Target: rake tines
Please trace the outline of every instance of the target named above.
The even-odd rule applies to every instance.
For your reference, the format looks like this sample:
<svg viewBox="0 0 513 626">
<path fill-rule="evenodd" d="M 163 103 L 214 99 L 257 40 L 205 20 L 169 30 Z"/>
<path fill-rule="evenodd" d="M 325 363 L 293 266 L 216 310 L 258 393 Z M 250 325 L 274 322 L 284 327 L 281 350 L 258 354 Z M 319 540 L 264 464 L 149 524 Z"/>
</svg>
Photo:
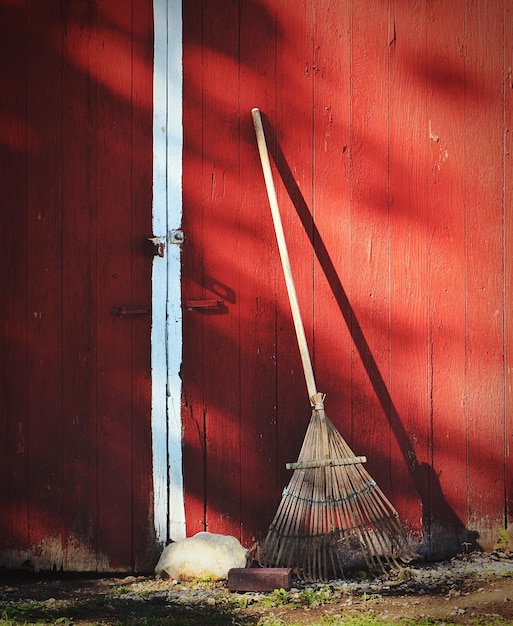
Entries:
<svg viewBox="0 0 513 626">
<path fill-rule="evenodd" d="M 382 569 L 412 560 L 412 553 L 395 509 L 364 468 L 365 457 L 356 457 L 324 412 L 322 395 L 318 393 L 310 422 L 297 462 L 287 466 L 294 471 L 288 486 L 284 489 L 281 502 L 260 552 L 260 563 L 265 566 L 294 568 L 300 578 L 310 581 L 344 577 L 344 571 L 364 566 L 371 570 Z"/>
</svg>

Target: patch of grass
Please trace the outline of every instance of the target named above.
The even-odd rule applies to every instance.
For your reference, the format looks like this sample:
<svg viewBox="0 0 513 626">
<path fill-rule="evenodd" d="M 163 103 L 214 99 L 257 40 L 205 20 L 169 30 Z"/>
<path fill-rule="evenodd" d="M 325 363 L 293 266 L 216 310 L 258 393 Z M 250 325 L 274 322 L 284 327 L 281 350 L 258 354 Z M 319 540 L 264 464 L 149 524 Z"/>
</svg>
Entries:
<svg viewBox="0 0 513 626">
<path fill-rule="evenodd" d="M 235 623 L 233 614 L 227 612 L 208 609 L 200 608 L 183 615 L 170 615 L 157 617 L 155 616 L 142 616 L 108 622 L 114 626 L 189 626 L 199 624 L 207 626 L 231 626 Z M 243 626 L 245 623 L 238 622 Z"/>
<path fill-rule="evenodd" d="M 74 623 L 74 619 L 70 615 L 68 608 L 57 602 L 49 606 L 40 602 L 28 602 L 24 603 L 13 603 L 5 604 L 0 607 L 0 626 L 15 625 L 15 624 L 30 625 L 51 624 L 55 626 L 70 626 Z"/>
<path fill-rule="evenodd" d="M 27 619 L 21 618 L 10 617 L 6 611 L 1 613 L 0 622 L 0 626 L 71 626 L 75 623 L 72 618 L 62 617 L 55 619 L 45 620 L 47 619 L 32 621 L 27 621 Z"/>
<path fill-rule="evenodd" d="M 399 622 L 386 619 L 384 620 L 368 614 L 344 616 L 323 616 L 320 620 L 310 623 L 309 626 L 436 626 L 440 624 L 447 624 L 447 622 L 433 621 L 424 618 L 420 620 L 412 619 L 403 619 Z M 256 626 L 284 626 L 285 622 L 274 617 L 262 617 Z M 295 622 L 293 623 L 288 623 L 288 626 L 302 626 L 302 622 Z M 507 626 L 501 624 L 491 626 Z M 482 626 L 480 624 L 475 626 Z"/>
<path fill-rule="evenodd" d="M 299 594 L 292 594 L 283 589 L 276 589 L 270 594 L 262 599 L 261 602 L 265 607 L 275 607 L 284 606 L 290 604 L 297 606 L 304 606 L 310 608 L 314 608 L 328 604 L 333 601 L 333 588 L 326 586 L 319 588 L 312 588 L 308 587 L 304 589 Z"/>
<path fill-rule="evenodd" d="M 111 610 L 102 612 L 104 616 L 115 615 L 116 621 L 113 626 L 189 626 L 199 624 L 203 626 L 232 626 L 234 622 L 234 611 L 216 606 L 196 606 L 192 608 L 170 603 L 163 598 L 155 598 L 151 600 L 131 602 L 125 602 L 123 597 L 116 602 L 110 602 Z"/>
<path fill-rule="evenodd" d="M 79 602 L 72 604 L 56 602 L 49 605 L 38 602 L 0 604 L 0 626 L 73 626 L 78 621 L 87 620 L 88 624 L 116 626 L 200 626 L 249 626 L 255 622 L 238 617 L 232 610 L 217 606 L 196 606 L 192 608 L 171 603 L 160 597 L 147 600 L 131 601 L 122 594 L 91 603 Z"/>
</svg>

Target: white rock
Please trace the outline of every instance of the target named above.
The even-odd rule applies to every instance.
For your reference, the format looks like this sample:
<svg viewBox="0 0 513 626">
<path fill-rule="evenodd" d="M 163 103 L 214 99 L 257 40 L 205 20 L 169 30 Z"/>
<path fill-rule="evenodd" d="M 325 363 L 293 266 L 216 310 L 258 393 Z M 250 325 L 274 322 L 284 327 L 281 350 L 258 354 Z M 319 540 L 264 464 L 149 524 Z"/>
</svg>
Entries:
<svg viewBox="0 0 513 626">
<path fill-rule="evenodd" d="M 235 537 L 205 532 L 200 532 L 192 537 L 184 539 L 169 545 L 163 551 L 155 569 L 156 575 L 164 575 L 177 580 L 208 579 L 212 580 L 227 579 L 230 568 L 242 568 L 248 565 L 248 553 Z"/>
</svg>

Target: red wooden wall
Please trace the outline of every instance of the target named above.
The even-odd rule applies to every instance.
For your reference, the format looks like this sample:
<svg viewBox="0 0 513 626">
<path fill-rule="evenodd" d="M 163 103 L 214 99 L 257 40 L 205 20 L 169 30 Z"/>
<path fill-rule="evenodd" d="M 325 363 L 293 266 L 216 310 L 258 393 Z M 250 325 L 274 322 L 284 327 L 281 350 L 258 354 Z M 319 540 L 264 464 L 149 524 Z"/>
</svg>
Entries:
<svg viewBox="0 0 513 626">
<path fill-rule="evenodd" d="M 374 0 L 333 1 L 207 0 L 184 4 L 184 205 L 183 300 L 221 298 L 223 308 L 184 311 L 184 463 L 188 533 L 204 530 L 233 533 L 250 546 L 266 531 L 289 477 L 283 464 L 295 459 L 311 416 L 252 128 L 250 110 L 256 105 L 263 111 L 275 163 L 275 174 L 299 297 L 320 390 L 327 392 L 326 411 L 358 455 L 366 453 L 370 472 L 397 507 L 406 526 L 424 554 L 434 558 L 465 549 L 465 544 L 489 546 L 512 517 L 512 341 L 511 328 L 512 186 L 511 145 L 513 14 L 508 0 Z"/>
<path fill-rule="evenodd" d="M 153 30 L 152 1 L 93 2 L 82 0 L 55 2 L 18 1 L 0 4 L 0 187 L 1 191 L 0 268 L 0 566 L 78 570 L 115 570 L 148 569 L 154 565 L 151 468 L 149 316 L 119 319 L 110 310 L 117 305 L 148 305 L 151 301 L 151 259 L 144 255 L 143 239 L 151 235 Z"/>
<path fill-rule="evenodd" d="M 283 465 L 297 456 L 310 412 L 251 123 L 250 109 L 258 105 L 264 112 L 297 287 L 319 388 L 327 393 L 326 411 L 357 453 L 367 454 L 369 471 L 392 500 L 421 552 L 436 558 L 464 548 L 466 542 L 487 546 L 512 518 L 511 265 L 513 232 L 511 150 L 513 14 L 507 0 L 355 0 L 351 1 L 202 0 L 184 3 L 184 79 L 183 414 L 187 529 L 231 533 L 252 547 L 266 531 L 289 476 Z M 151 233 L 152 127 L 152 3 L 121 0 L 105 3 L 78 0 L 49 3 L 20 1 L 0 4 L 0 181 L 3 227 L 0 231 L 0 566 L 92 570 L 148 570 L 155 563 L 151 469 L 149 316 L 115 318 L 112 306 L 150 304 L 151 259 L 144 255 L 143 242 Z M 187 300 L 222 299 L 221 308 L 189 310 Z"/>
</svg>

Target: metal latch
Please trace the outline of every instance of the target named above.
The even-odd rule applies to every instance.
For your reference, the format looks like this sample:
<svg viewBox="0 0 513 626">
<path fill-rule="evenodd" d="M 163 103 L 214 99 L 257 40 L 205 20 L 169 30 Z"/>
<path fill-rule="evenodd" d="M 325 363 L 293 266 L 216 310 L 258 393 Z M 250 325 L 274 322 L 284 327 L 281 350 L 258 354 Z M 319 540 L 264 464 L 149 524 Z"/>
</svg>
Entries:
<svg viewBox="0 0 513 626">
<path fill-rule="evenodd" d="M 171 230 L 169 233 L 169 239 L 170 243 L 180 245 L 184 243 L 184 234 L 182 230 L 176 229 L 175 230 Z"/>
<path fill-rule="evenodd" d="M 211 309 L 225 306 L 224 305 L 224 301 L 219 299 L 203 299 L 201 300 L 188 300 L 184 303 L 186 308 L 190 310 L 207 309 Z"/>
<path fill-rule="evenodd" d="M 147 239 L 147 252 L 148 256 L 157 256 L 163 258 L 165 254 L 165 242 L 162 238 L 157 236 L 154 236 Z"/>
<path fill-rule="evenodd" d="M 128 305 L 126 306 L 116 306 L 112 307 L 111 312 L 113 316 L 120 317 L 125 317 L 147 315 L 150 313 L 150 306 L 134 306 Z"/>
</svg>

